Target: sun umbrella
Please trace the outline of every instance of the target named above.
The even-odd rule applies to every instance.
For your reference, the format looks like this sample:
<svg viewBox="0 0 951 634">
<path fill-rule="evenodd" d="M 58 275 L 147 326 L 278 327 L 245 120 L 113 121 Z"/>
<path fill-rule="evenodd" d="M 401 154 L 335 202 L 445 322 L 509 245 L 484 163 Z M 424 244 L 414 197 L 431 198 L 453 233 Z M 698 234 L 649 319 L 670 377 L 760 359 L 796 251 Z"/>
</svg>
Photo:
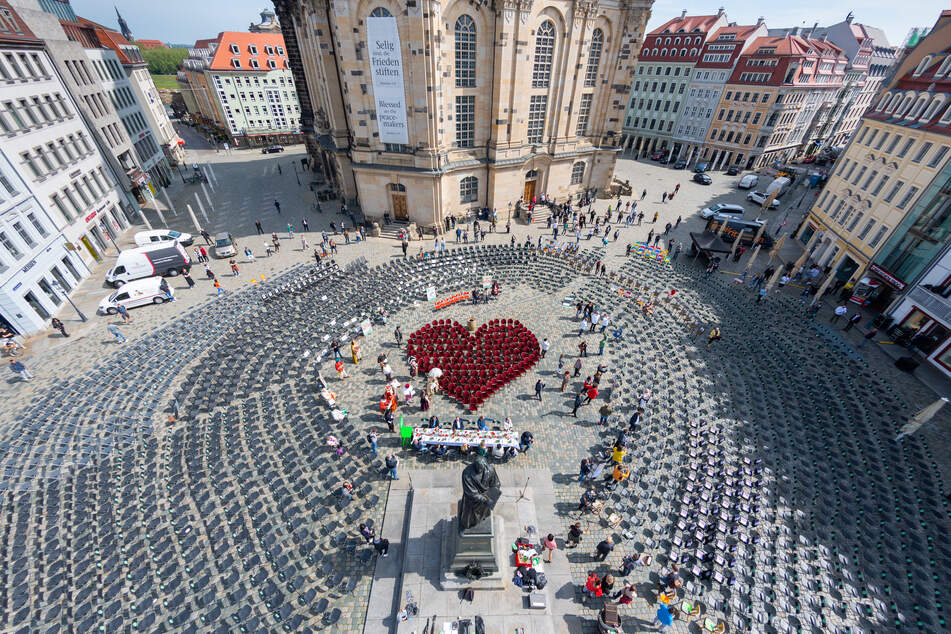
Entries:
<svg viewBox="0 0 951 634">
<path fill-rule="evenodd" d="M 432 378 L 438 378 L 442 376 L 443 374 L 442 370 L 438 368 L 434 367 L 428 372 L 427 376 L 428 376 Z"/>
<path fill-rule="evenodd" d="M 942 397 L 928 406 L 919 411 L 901 428 L 900 432 L 895 439 L 897 441 L 904 437 L 912 434 L 925 423 L 931 420 L 940 409 L 948 402 L 948 398 Z"/>
<path fill-rule="evenodd" d="M 662 624 L 666 626 L 671 626 L 673 622 L 673 618 L 667 606 L 661 605 L 656 614 L 657 620 Z"/>
</svg>

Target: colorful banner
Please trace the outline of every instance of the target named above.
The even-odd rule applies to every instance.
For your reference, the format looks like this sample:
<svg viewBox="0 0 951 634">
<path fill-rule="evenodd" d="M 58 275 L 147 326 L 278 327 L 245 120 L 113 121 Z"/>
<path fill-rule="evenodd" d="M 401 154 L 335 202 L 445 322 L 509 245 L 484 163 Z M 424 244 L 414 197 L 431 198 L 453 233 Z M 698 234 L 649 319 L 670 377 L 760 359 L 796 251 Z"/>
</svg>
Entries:
<svg viewBox="0 0 951 634">
<path fill-rule="evenodd" d="M 378 128 L 380 141 L 384 143 L 401 144 L 408 144 L 408 135 L 402 63 L 402 55 L 396 17 L 368 17 L 366 21 L 367 29 L 367 39 Z"/>
</svg>

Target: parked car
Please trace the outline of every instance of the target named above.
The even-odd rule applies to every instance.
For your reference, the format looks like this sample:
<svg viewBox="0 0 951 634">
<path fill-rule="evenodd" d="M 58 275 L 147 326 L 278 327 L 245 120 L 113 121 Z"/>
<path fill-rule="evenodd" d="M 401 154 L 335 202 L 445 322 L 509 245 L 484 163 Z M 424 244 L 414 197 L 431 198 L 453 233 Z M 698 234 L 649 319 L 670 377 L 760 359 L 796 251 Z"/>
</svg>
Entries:
<svg viewBox="0 0 951 634">
<path fill-rule="evenodd" d="M 190 246 L 193 242 L 193 236 L 187 233 L 183 233 L 168 229 L 162 229 L 158 230 L 146 231 L 137 232 L 134 236 L 134 241 L 137 246 L 145 246 L 156 243 L 177 241 L 183 246 Z"/>
<path fill-rule="evenodd" d="M 160 288 L 162 279 L 159 275 L 131 281 L 101 300 L 96 311 L 100 314 L 116 315 L 120 305 L 128 309 L 148 304 L 160 304 L 168 301 L 166 295 Z M 169 291 L 174 298 L 174 290 L 169 287 Z"/>
<path fill-rule="evenodd" d="M 733 165 L 728 168 L 727 172 L 727 175 L 738 175 L 740 171 L 740 170 L 739 166 Z"/>
<path fill-rule="evenodd" d="M 706 219 L 718 214 L 723 215 L 729 215 L 738 218 L 742 218 L 745 210 L 742 206 L 733 204 L 716 204 L 706 208 L 702 209 L 699 213 L 702 218 Z"/>
<path fill-rule="evenodd" d="M 284 147 L 280 145 L 272 145 L 262 149 L 262 153 L 266 154 L 275 153 L 280 153 L 284 151 Z"/>
<path fill-rule="evenodd" d="M 707 171 L 709 167 L 708 162 L 700 162 L 695 165 L 694 170 L 695 173 L 703 173 Z"/>
<path fill-rule="evenodd" d="M 685 169 L 687 165 L 687 161 L 682 159 L 675 162 L 675 163 L 673 167 L 675 169 Z"/>
<path fill-rule="evenodd" d="M 217 258 L 225 258 L 235 256 L 237 253 L 231 234 L 227 232 L 222 232 L 215 235 L 214 253 Z"/>
<path fill-rule="evenodd" d="M 762 206 L 768 197 L 766 193 L 758 191 L 753 191 L 748 193 L 747 198 L 750 201 Z M 772 200 L 769 206 L 773 209 L 777 208 L 781 202 L 777 197 Z"/>
<path fill-rule="evenodd" d="M 114 266 L 106 273 L 106 282 L 117 288 L 134 280 L 155 276 L 176 276 L 191 263 L 188 253 L 181 244 L 174 242 L 164 242 L 156 244 L 122 251 L 119 255 Z"/>
<path fill-rule="evenodd" d="M 751 189 L 758 184 L 758 175 L 754 174 L 747 174 L 741 178 L 738 184 L 738 188 L 743 189 Z"/>
<path fill-rule="evenodd" d="M 801 161 L 801 163 L 806 164 L 810 164 L 816 162 L 816 158 L 815 154 L 810 156 L 806 157 Z"/>
<path fill-rule="evenodd" d="M 658 161 L 664 160 L 668 157 L 669 153 L 667 150 L 660 150 L 653 152 L 650 156 L 651 160 Z"/>
<path fill-rule="evenodd" d="M 710 176 L 704 173 L 695 173 L 692 180 L 700 184 L 705 185 L 709 185 L 713 182 Z"/>
<path fill-rule="evenodd" d="M 783 195 L 791 186 L 792 182 L 790 178 L 786 177 L 778 177 L 772 181 L 765 191 L 766 195 L 775 192 L 778 198 Z"/>
</svg>

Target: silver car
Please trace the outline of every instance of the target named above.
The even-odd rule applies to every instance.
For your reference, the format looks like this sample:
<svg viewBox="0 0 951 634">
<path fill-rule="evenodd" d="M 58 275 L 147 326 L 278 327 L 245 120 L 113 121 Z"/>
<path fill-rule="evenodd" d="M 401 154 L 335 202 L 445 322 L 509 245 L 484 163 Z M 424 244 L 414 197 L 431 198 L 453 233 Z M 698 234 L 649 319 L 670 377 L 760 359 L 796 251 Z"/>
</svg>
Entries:
<svg viewBox="0 0 951 634">
<path fill-rule="evenodd" d="M 226 232 L 215 234 L 215 239 L 214 252 L 216 257 L 221 258 L 228 258 L 236 255 L 237 251 L 230 233 Z"/>
<path fill-rule="evenodd" d="M 758 191 L 753 191 L 748 193 L 747 200 L 755 203 L 761 207 L 768 197 L 766 193 Z M 780 201 L 777 196 L 771 202 L 769 206 L 773 209 L 778 208 Z"/>
</svg>

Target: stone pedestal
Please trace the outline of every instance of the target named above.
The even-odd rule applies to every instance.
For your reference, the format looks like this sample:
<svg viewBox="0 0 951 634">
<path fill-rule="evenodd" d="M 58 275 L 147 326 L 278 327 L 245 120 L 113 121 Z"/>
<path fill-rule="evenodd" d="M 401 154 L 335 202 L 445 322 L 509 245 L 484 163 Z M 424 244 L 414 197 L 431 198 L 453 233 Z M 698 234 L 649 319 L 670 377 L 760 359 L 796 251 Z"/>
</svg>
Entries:
<svg viewBox="0 0 951 634">
<path fill-rule="evenodd" d="M 455 590 L 470 587 L 474 589 L 505 589 L 505 580 L 502 575 L 500 561 L 501 543 L 504 525 L 502 518 L 493 514 L 475 526 L 460 532 L 457 515 L 448 523 L 442 537 L 441 570 L 440 586 L 444 590 Z M 480 564 L 488 575 L 477 580 L 470 580 L 464 575 L 465 568 L 470 564 Z"/>
</svg>

